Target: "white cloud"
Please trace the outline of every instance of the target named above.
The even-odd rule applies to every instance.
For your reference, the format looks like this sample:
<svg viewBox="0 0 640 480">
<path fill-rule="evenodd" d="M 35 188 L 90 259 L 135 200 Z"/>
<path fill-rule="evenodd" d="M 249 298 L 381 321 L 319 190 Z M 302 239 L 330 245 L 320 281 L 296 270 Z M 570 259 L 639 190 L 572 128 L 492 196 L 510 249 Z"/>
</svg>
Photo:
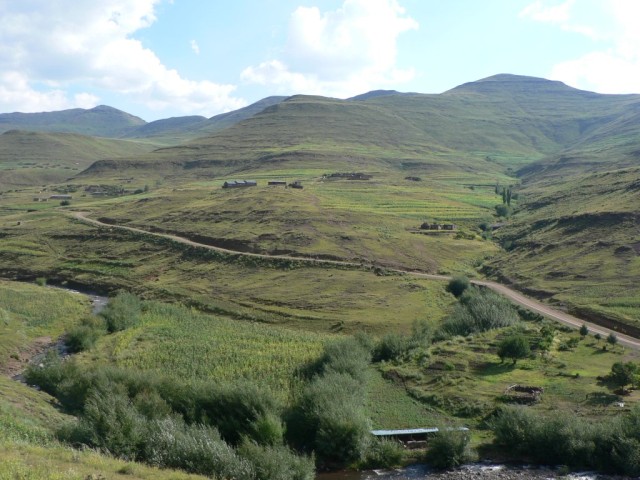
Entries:
<svg viewBox="0 0 640 480">
<path fill-rule="evenodd" d="M 538 0 L 523 9 L 520 13 L 520 17 L 527 17 L 537 21 L 553 23 L 566 23 L 570 18 L 570 11 L 576 0 L 568 0 L 556 5 L 547 5 L 542 0 Z"/>
<path fill-rule="evenodd" d="M 195 54 L 198 55 L 200 54 L 200 49 L 198 44 L 196 40 L 191 40 L 190 45 Z"/>
<path fill-rule="evenodd" d="M 402 70 L 396 66 L 398 36 L 404 32 L 418 28 L 417 22 L 408 16 L 396 0 L 345 0 L 340 9 L 322 13 L 318 7 L 298 7 L 293 13 L 290 20 L 288 41 L 280 59 L 273 59 L 245 69 L 241 74 L 242 81 L 275 86 L 282 92 L 332 95 L 341 97 L 353 95 L 374 88 L 397 84 L 411 79 L 414 74 L 412 69 Z"/>
<path fill-rule="evenodd" d="M 161 0 L 102 0 L 98 2 L 67 0 L 48 1 L 36 0 L 0 1 L 0 78 L 0 110 L 38 111 L 79 106 L 86 107 L 101 101 L 91 92 L 97 89 L 109 90 L 159 112 L 170 107 L 190 114 L 199 113 L 208 115 L 241 107 L 246 102 L 233 96 L 234 85 L 221 85 L 208 81 L 195 81 L 184 78 L 176 71 L 165 66 L 154 52 L 132 37 L 135 32 L 151 25 L 155 20 L 154 9 Z M 85 90 L 74 95 L 69 91 Z M 195 40 L 191 47 L 197 51 Z"/>
<path fill-rule="evenodd" d="M 597 46 L 594 50 L 579 57 L 562 62 L 553 67 L 549 76 L 553 79 L 560 80 L 578 88 L 605 93 L 640 93 L 640 30 L 636 22 L 640 16 L 640 3 L 636 0 L 593 0 L 587 5 L 570 0 L 552 5 L 541 0 L 537 0 L 522 11 L 520 16 L 556 25 L 564 30 L 587 36 L 594 41 Z"/>
</svg>

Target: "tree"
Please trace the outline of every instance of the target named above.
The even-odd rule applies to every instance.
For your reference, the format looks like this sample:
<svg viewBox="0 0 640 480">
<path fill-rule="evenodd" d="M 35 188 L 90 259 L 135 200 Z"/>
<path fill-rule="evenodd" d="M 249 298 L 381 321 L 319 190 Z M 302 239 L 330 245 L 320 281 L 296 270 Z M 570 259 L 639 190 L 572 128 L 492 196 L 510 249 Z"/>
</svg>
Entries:
<svg viewBox="0 0 640 480">
<path fill-rule="evenodd" d="M 511 186 L 510 186 L 507 191 L 506 198 L 506 202 L 510 207 L 512 196 L 512 190 Z"/>
<path fill-rule="evenodd" d="M 607 343 L 609 343 L 612 347 L 616 345 L 618 340 L 617 337 L 618 336 L 614 333 L 612 332 L 608 335 L 607 339 Z"/>
<path fill-rule="evenodd" d="M 640 383 L 640 365 L 630 362 L 622 363 L 624 362 L 615 362 L 611 368 L 611 372 L 608 377 L 617 387 L 624 387 L 630 384 L 634 385 Z"/>
<path fill-rule="evenodd" d="M 498 347 L 498 355 L 503 363 L 505 358 L 510 358 L 515 366 L 517 360 L 528 357 L 530 353 L 530 346 L 528 341 L 523 335 L 512 335 L 514 336 L 508 337 L 501 341 Z"/>
<path fill-rule="evenodd" d="M 589 334 L 589 330 L 585 323 L 581 325 L 579 332 L 580 334 L 583 339 Z"/>
<path fill-rule="evenodd" d="M 470 283 L 469 279 L 465 276 L 456 276 L 450 280 L 446 288 L 448 292 L 453 294 L 456 298 L 460 297 L 469 287 Z"/>
</svg>

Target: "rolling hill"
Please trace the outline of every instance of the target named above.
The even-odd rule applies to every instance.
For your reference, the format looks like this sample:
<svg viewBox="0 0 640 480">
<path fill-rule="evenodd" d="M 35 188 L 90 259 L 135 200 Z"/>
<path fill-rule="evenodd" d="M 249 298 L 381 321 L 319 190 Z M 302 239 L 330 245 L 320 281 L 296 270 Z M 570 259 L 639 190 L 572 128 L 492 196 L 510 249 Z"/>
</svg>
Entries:
<svg viewBox="0 0 640 480">
<path fill-rule="evenodd" d="M 130 141 L 85 136 L 73 133 L 56 133 L 10 130 L 0 135 L 0 188 L 50 184 L 62 182 L 83 170 L 97 160 L 106 158 L 129 157 L 135 156 L 155 148 L 153 144 Z"/>
<path fill-rule="evenodd" d="M 124 112 L 108 106 L 101 105 L 90 109 L 72 109 L 55 112 L 29 113 L 0 113 L 0 133 L 5 131 L 18 129 L 23 130 L 49 132 L 62 132 L 104 137 L 117 137 L 121 136 L 131 129 L 146 124 L 144 120 Z"/>
<path fill-rule="evenodd" d="M 95 214 L 109 221 L 152 230 L 175 232 L 213 245 L 234 246 L 240 250 L 374 261 L 384 266 L 415 268 L 431 272 L 464 272 L 471 275 L 484 258 L 487 272 L 573 309 L 587 308 L 611 319 L 632 323 L 640 311 L 637 304 L 607 310 L 605 302 L 639 293 L 635 285 L 637 220 L 633 211 L 639 144 L 640 95 L 604 95 L 577 90 L 561 83 L 538 78 L 501 74 L 459 86 L 440 95 L 411 94 L 380 90 L 345 100 L 313 96 L 271 97 L 245 109 L 205 120 L 193 116 L 137 127 L 147 135 L 186 137 L 199 130 L 204 136 L 135 156 L 98 160 L 73 179 L 77 184 L 116 183 L 127 177 L 135 189 L 153 182 L 161 186 L 142 198 L 120 198 L 92 204 Z M 520 198 L 514 202 L 516 213 L 496 235 L 508 251 L 496 255 L 494 244 L 480 239 L 479 224 L 495 222 L 496 185 L 513 185 Z M 219 188 L 225 178 L 257 179 L 262 186 L 269 179 L 302 180 L 304 191 L 255 189 L 225 191 Z M 454 240 L 415 234 L 423 220 L 458 223 L 460 231 Z M 338 172 L 363 172 L 373 177 L 367 181 L 334 180 L 325 175 Z M 586 284 L 607 284 L 581 299 Z M 579 260 L 588 258 L 592 251 L 598 258 L 582 268 Z M 563 254 L 574 261 L 559 261 Z"/>
</svg>

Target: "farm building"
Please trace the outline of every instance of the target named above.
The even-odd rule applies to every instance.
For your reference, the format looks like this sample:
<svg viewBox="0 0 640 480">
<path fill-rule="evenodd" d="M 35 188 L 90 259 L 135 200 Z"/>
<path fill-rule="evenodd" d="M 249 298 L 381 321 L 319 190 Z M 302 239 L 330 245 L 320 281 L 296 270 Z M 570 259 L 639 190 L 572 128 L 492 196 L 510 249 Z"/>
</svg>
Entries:
<svg viewBox="0 0 640 480">
<path fill-rule="evenodd" d="M 299 182 L 298 180 L 291 183 L 289 183 L 289 187 L 296 189 L 303 189 L 303 186 L 300 181 Z"/>
<path fill-rule="evenodd" d="M 63 194 L 54 194 L 49 197 L 49 199 L 54 200 L 71 200 L 72 198 L 72 196 L 71 195 Z"/>
<path fill-rule="evenodd" d="M 422 441 L 439 433 L 439 428 L 434 427 L 432 428 L 420 428 L 396 430 L 372 430 L 370 433 L 379 438 L 384 438 L 397 440 L 405 443 L 409 442 Z M 458 427 L 451 430 L 464 431 L 468 431 L 469 429 L 465 427 Z"/>
<path fill-rule="evenodd" d="M 235 188 L 250 187 L 257 186 L 257 182 L 253 180 L 231 180 L 229 181 L 225 181 L 222 187 L 223 188 Z"/>
<path fill-rule="evenodd" d="M 433 230 L 437 231 L 442 230 L 453 231 L 457 229 L 457 225 L 455 224 L 442 224 L 423 222 L 425 223 L 421 224 L 420 229 L 425 230 Z"/>
<path fill-rule="evenodd" d="M 274 180 L 272 181 L 268 181 L 268 185 L 271 186 L 286 186 L 286 181 Z"/>
</svg>

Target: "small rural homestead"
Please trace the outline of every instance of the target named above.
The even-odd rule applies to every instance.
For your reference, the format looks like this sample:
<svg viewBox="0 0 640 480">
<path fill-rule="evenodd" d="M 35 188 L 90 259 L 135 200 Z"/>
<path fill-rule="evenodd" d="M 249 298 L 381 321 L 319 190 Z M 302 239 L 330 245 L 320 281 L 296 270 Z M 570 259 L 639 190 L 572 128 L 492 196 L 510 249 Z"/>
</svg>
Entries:
<svg viewBox="0 0 640 480">
<path fill-rule="evenodd" d="M 291 188 L 298 189 L 303 189 L 303 185 L 302 185 L 301 181 L 297 180 L 287 185 Z"/>
<path fill-rule="evenodd" d="M 54 200 L 70 200 L 72 199 L 72 195 L 64 194 L 54 194 L 49 197 L 49 199 Z"/>
<path fill-rule="evenodd" d="M 421 230 L 438 231 L 453 231 L 457 230 L 457 225 L 448 223 L 442 224 L 423 222 L 420 227 Z"/>
<path fill-rule="evenodd" d="M 286 181 L 278 180 L 270 180 L 272 181 L 268 181 L 268 185 L 271 186 L 286 186 L 287 184 L 287 182 Z"/>
<path fill-rule="evenodd" d="M 257 181 L 253 180 L 228 180 L 230 181 L 225 181 L 222 187 L 223 188 L 235 188 L 252 187 L 257 186 Z"/>
</svg>

